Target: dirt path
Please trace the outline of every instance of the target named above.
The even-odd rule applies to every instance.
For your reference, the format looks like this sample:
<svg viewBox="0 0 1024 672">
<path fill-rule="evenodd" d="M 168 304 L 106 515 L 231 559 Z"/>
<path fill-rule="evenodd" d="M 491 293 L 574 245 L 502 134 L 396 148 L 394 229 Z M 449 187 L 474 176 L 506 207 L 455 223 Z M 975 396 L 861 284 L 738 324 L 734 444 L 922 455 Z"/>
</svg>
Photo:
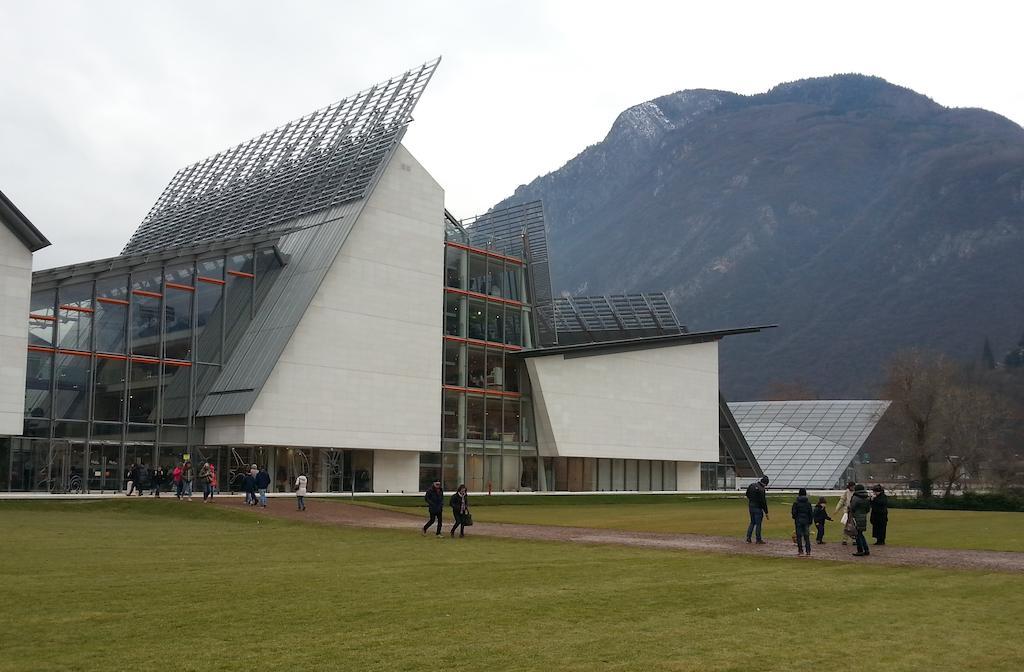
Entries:
<svg viewBox="0 0 1024 672">
<path fill-rule="evenodd" d="M 478 522 L 467 531 L 467 535 L 517 539 L 558 541 L 732 554 L 796 558 L 795 545 L 784 541 L 770 540 L 764 545 L 746 544 L 742 539 L 707 535 L 649 533 L 602 529 Z M 859 563 L 1007 572 L 1024 572 L 1024 553 L 988 551 L 928 549 L 891 546 L 873 547 L 870 558 L 856 558 L 851 555 L 853 547 L 834 543 L 813 546 L 811 559 Z M 308 499 L 306 512 L 297 512 L 291 499 L 270 499 L 269 508 L 258 511 L 262 515 L 351 527 L 389 529 L 403 529 L 418 534 L 427 516 L 412 512 L 408 514 L 341 502 Z M 238 509 L 249 509 L 240 498 L 223 497 L 216 500 L 218 505 Z M 446 511 L 446 522 L 450 524 L 450 514 Z"/>
</svg>

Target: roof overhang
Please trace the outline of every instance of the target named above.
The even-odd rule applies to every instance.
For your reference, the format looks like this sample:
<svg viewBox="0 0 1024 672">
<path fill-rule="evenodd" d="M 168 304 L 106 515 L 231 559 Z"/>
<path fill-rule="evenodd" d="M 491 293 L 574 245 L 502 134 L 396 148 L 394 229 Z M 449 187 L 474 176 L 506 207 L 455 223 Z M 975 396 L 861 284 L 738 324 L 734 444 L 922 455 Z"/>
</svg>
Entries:
<svg viewBox="0 0 1024 672">
<path fill-rule="evenodd" d="M 25 245 L 30 251 L 35 252 L 51 244 L 49 240 L 36 228 L 2 191 L 0 191 L 0 218 L 6 223 L 8 227 Z"/>
<path fill-rule="evenodd" d="M 777 327 L 777 325 L 761 325 L 740 328 L 681 333 L 622 340 L 608 341 L 542 348 L 536 348 L 506 353 L 524 358 L 541 357 L 559 355 L 567 357 L 581 357 L 681 345 L 717 341 L 727 336 L 755 333 Z"/>
</svg>

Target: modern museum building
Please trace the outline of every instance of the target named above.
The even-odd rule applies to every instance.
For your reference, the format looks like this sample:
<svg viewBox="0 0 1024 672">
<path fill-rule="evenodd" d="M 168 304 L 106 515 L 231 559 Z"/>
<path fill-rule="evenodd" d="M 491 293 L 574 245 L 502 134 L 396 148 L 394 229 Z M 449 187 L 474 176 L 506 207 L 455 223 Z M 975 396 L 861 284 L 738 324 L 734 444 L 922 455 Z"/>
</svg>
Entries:
<svg viewBox="0 0 1024 672">
<path fill-rule="evenodd" d="M 226 491 L 251 464 L 267 465 L 275 491 L 288 491 L 297 474 L 306 474 L 313 492 L 412 492 L 439 478 L 448 490 L 463 482 L 472 491 L 677 491 L 714 487 L 724 472 L 751 478 L 762 473 L 719 391 L 718 344 L 723 337 L 759 331 L 755 327 L 693 333 L 680 324 L 663 294 L 558 297 L 552 292 L 542 203 L 525 203 L 460 221 L 446 210 L 445 191 L 400 142 L 415 106 L 438 63 L 433 61 L 178 171 L 118 257 L 34 272 L 24 318 L 13 318 L 24 376 L 22 425 L 0 437 L 0 491 L 121 491 L 129 465 L 212 461 Z"/>
</svg>

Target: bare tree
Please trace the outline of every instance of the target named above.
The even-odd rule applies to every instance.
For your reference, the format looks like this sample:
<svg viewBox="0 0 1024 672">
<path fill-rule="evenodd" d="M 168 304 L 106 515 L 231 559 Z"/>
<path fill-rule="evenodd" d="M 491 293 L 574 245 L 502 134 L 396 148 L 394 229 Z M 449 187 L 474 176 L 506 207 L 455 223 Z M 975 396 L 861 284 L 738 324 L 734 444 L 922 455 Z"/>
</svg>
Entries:
<svg viewBox="0 0 1024 672">
<path fill-rule="evenodd" d="M 948 467 L 946 495 L 963 479 L 965 473 L 976 474 L 980 472 L 982 463 L 998 459 L 997 446 L 1001 428 L 1010 410 L 999 397 L 977 383 L 969 382 L 953 386 L 944 394 L 941 405 L 942 438 L 940 448 Z"/>
<path fill-rule="evenodd" d="M 932 496 L 934 478 L 931 473 L 931 462 L 939 455 L 945 439 L 943 412 L 945 398 L 953 386 L 957 376 L 957 367 L 943 355 L 916 349 L 897 352 L 887 364 L 886 378 L 882 391 L 884 397 L 892 402 L 884 418 L 909 451 L 908 458 L 917 466 L 922 497 Z"/>
</svg>

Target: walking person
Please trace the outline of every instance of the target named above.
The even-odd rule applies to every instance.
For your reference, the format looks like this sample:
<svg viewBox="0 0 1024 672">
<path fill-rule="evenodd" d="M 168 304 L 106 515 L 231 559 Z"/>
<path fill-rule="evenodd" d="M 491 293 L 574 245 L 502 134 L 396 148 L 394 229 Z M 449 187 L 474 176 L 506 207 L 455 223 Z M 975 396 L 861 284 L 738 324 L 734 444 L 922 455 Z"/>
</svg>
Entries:
<svg viewBox="0 0 1024 672">
<path fill-rule="evenodd" d="M 182 469 L 183 496 L 187 497 L 188 501 L 192 501 L 193 489 L 193 484 L 195 477 L 195 471 L 194 467 L 190 461 L 186 461 Z"/>
<path fill-rule="evenodd" d="M 816 544 L 824 544 L 825 526 L 825 521 L 833 521 L 827 512 L 827 500 L 824 496 L 818 498 L 818 504 L 814 507 L 813 518 L 817 531 L 816 538 Z"/>
<path fill-rule="evenodd" d="M 856 484 L 850 499 L 850 515 L 853 519 L 856 525 L 856 542 L 857 552 L 852 554 L 858 557 L 870 555 L 870 551 L 864 535 L 867 528 L 868 516 L 871 506 L 866 489 L 863 484 Z"/>
<path fill-rule="evenodd" d="M 213 477 L 212 466 L 208 460 L 203 462 L 203 465 L 200 470 L 200 478 L 203 484 L 203 502 L 205 503 L 212 499 L 213 493 Z"/>
<path fill-rule="evenodd" d="M 809 530 L 814 514 L 812 507 L 808 498 L 806 489 L 800 488 L 798 492 L 798 496 L 791 508 L 791 516 L 794 521 L 798 550 L 798 556 L 809 556 L 811 551 L 810 547 Z"/>
<path fill-rule="evenodd" d="M 144 462 L 142 462 L 137 466 L 135 488 L 138 496 L 142 497 L 144 485 L 148 483 L 150 478 L 149 471 Z"/>
<path fill-rule="evenodd" d="M 210 498 L 212 502 L 214 496 L 218 491 L 218 486 L 217 473 L 214 464 L 210 463 L 209 465 L 210 469 L 210 479 L 211 489 Z"/>
<path fill-rule="evenodd" d="M 428 530 L 436 519 L 436 536 L 440 537 L 442 534 L 442 515 L 444 503 L 444 495 L 442 490 L 440 481 L 435 481 L 432 485 L 425 493 L 424 498 L 427 504 L 428 510 L 430 517 L 427 523 L 423 526 L 422 531 L 423 535 L 426 535 Z"/>
<path fill-rule="evenodd" d="M 255 486 L 259 494 L 259 503 L 261 507 L 266 508 L 267 504 L 267 492 L 271 482 L 271 478 L 266 468 L 267 467 L 262 467 L 257 474 L 255 478 Z"/>
<path fill-rule="evenodd" d="M 766 499 L 766 488 L 770 479 L 766 476 L 762 476 L 760 480 L 752 483 L 748 486 L 745 493 L 748 500 L 748 509 L 750 521 L 746 534 L 746 543 L 752 543 L 752 534 L 756 536 L 756 544 L 764 544 L 762 537 L 762 520 L 768 518 L 768 507 Z"/>
<path fill-rule="evenodd" d="M 181 464 L 176 464 L 172 472 L 172 480 L 176 497 L 180 501 L 183 493 L 183 472 Z"/>
<path fill-rule="evenodd" d="M 152 494 L 156 497 L 160 497 L 161 490 L 166 480 L 166 474 L 161 466 L 157 465 L 154 469 L 151 477 L 152 483 Z"/>
<path fill-rule="evenodd" d="M 453 494 L 449 502 L 452 511 L 454 522 L 449 535 L 454 539 L 456 529 L 460 529 L 459 536 L 464 538 L 464 533 L 466 521 L 469 515 L 468 498 L 467 490 L 465 484 L 460 484 L 457 489 L 456 493 Z"/>
<path fill-rule="evenodd" d="M 306 506 L 304 500 L 307 493 L 307 477 L 301 473 L 295 480 L 295 490 L 297 505 L 297 509 L 301 511 L 306 511 Z"/>
<path fill-rule="evenodd" d="M 875 540 L 875 545 L 885 545 L 888 515 L 888 498 L 880 484 L 876 484 L 873 488 L 874 495 L 871 499 L 870 520 L 872 531 L 871 535 Z"/>
<path fill-rule="evenodd" d="M 243 487 L 245 494 L 245 501 L 247 505 L 254 506 L 257 504 L 256 493 L 255 476 L 250 469 L 250 471 L 246 473 L 243 479 Z"/>
<path fill-rule="evenodd" d="M 131 496 L 134 490 L 138 485 L 138 465 L 133 463 L 127 473 L 126 496 Z"/>
<path fill-rule="evenodd" d="M 850 502 L 855 486 L 855 482 L 848 481 L 845 489 L 837 503 L 834 513 L 838 514 L 842 511 L 842 515 L 840 520 L 841 524 L 845 526 L 848 520 L 849 514 L 849 508 Z M 849 545 L 845 535 L 842 540 L 842 545 Z"/>
</svg>

